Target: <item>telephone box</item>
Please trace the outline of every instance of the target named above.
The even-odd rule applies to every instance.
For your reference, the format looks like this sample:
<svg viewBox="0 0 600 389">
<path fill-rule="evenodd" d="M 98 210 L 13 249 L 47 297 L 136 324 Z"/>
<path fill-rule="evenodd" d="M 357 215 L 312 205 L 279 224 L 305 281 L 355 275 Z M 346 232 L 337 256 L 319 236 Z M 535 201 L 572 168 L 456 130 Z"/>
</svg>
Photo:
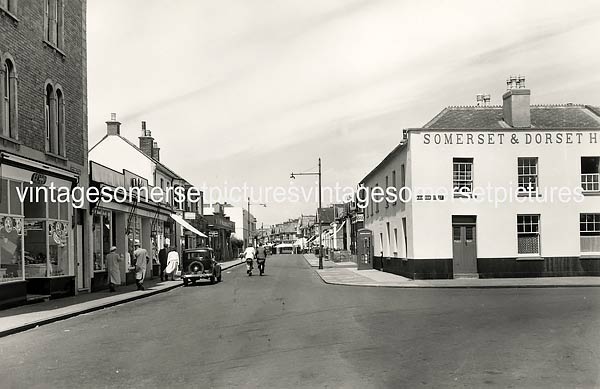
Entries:
<svg viewBox="0 0 600 389">
<path fill-rule="evenodd" d="M 372 242 L 373 240 L 373 235 L 371 230 L 367 229 L 361 229 L 357 231 L 357 260 L 358 270 L 373 269 L 373 258 L 374 254 Z"/>
</svg>

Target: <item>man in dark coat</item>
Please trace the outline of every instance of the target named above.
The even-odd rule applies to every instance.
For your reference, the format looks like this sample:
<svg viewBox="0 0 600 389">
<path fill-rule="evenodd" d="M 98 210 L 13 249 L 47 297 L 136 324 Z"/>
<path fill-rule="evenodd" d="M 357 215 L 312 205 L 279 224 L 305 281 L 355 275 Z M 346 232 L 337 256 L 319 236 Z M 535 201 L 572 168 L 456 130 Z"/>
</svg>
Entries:
<svg viewBox="0 0 600 389">
<path fill-rule="evenodd" d="M 164 244 L 164 247 L 159 251 L 158 255 L 160 266 L 160 277 L 161 281 L 164 281 L 168 278 L 165 274 L 165 270 L 167 266 L 168 248 L 168 244 Z"/>
</svg>

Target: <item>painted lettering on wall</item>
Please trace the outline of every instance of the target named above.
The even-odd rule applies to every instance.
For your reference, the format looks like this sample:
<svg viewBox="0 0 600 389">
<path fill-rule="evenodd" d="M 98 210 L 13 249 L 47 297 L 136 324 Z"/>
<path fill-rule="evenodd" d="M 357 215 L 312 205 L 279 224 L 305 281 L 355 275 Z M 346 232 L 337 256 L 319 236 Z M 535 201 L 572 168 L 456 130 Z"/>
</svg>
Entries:
<svg viewBox="0 0 600 389">
<path fill-rule="evenodd" d="M 510 133 L 492 132 L 481 133 L 473 132 L 464 133 L 454 132 L 427 133 L 423 134 L 423 144 L 428 145 L 534 145 L 567 144 L 597 144 L 599 139 L 598 132 L 514 132 Z"/>
</svg>

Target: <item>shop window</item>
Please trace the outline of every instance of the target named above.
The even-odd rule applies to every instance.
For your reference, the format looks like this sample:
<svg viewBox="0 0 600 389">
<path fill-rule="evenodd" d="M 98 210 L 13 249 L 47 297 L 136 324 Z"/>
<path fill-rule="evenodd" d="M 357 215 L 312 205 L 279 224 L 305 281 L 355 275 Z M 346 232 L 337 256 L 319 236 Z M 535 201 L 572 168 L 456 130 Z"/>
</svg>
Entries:
<svg viewBox="0 0 600 389">
<path fill-rule="evenodd" d="M 107 211 L 101 211 L 100 213 L 93 216 L 93 251 L 94 271 L 105 271 L 107 267 L 106 262 L 106 256 L 109 252 L 112 245 L 112 222 L 111 213 Z"/>
<path fill-rule="evenodd" d="M 59 205 L 55 202 L 45 202 L 42 187 L 28 184 L 30 190 L 41 193 L 38 199 L 34 194 L 33 199 L 27 198 L 22 207 L 25 217 L 24 225 L 25 267 L 25 276 L 29 278 L 38 277 L 71 276 L 73 270 L 70 265 L 69 247 L 70 231 L 70 223 L 68 212 L 64 213 L 59 212 Z"/>
<path fill-rule="evenodd" d="M 472 175 L 473 167 L 473 158 L 453 158 L 453 192 L 457 194 L 466 193 L 471 193 L 473 189 L 473 179 Z"/>
<path fill-rule="evenodd" d="M 23 218 L 16 218 L 8 215 L 0 216 L 0 222 L 3 227 L 0 231 L 0 283 L 23 280 L 23 263 L 22 258 L 23 236 L 22 232 L 23 222 Z"/>
<path fill-rule="evenodd" d="M 48 236 L 49 276 L 62 276 L 71 275 L 69 260 L 69 234 L 68 234 L 70 223 L 56 220 L 57 221 L 48 221 Z"/>
<path fill-rule="evenodd" d="M 10 206 L 10 214 L 14 215 L 18 215 L 23 216 L 23 207 L 18 195 L 18 190 L 22 191 L 23 186 L 21 182 L 13 181 L 11 180 L 9 185 L 10 189 L 10 198 L 9 202 Z M 3 192 L 5 189 L 4 184 L 2 188 Z"/>
<path fill-rule="evenodd" d="M 534 157 L 525 157 L 521 158 L 518 158 L 518 188 L 525 192 L 537 192 L 538 186 L 538 158 Z"/>
<path fill-rule="evenodd" d="M 21 184 L 2 178 L 0 190 L 2 191 L 0 195 L 0 283 L 15 281 L 19 281 L 24 279 L 23 244 L 23 221 L 21 207 L 12 207 L 11 204 L 14 196 L 7 189 Z M 14 214 L 10 211 L 14 208 Z"/>
<path fill-rule="evenodd" d="M 583 191 L 590 192 L 596 192 L 600 191 L 600 157 L 581 157 L 581 183 Z"/>
<path fill-rule="evenodd" d="M 33 192 L 32 198 L 27 198 L 23 206 L 25 214 L 25 218 L 38 219 L 42 219 L 47 217 L 46 204 L 43 198 L 42 191 L 39 196 L 36 196 L 37 186 L 30 184 L 24 184 L 29 187 L 29 191 Z"/>
<path fill-rule="evenodd" d="M 540 254 L 540 238 L 539 223 L 540 215 L 517 215 L 517 228 L 518 250 L 518 254 Z"/>
<path fill-rule="evenodd" d="M 43 277 L 47 277 L 48 262 L 47 255 L 46 222 L 38 220 L 28 220 L 26 219 L 24 223 L 24 228 L 25 236 L 24 240 L 25 246 L 25 276 L 28 278 Z"/>
<path fill-rule="evenodd" d="M 3 214 L 7 214 L 9 213 L 8 186 L 8 180 L 4 179 L 1 180 L 0 193 L 0 213 Z"/>
<path fill-rule="evenodd" d="M 93 227 L 93 255 L 94 271 L 100 271 L 105 270 L 106 266 L 105 265 L 104 256 L 102 250 L 102 215 L 94 215 L 92 229 Z"/>
<path fill-rule="evenodd" d="M 600 253 L 600 213 L 582 213 L 580 216 L 580 251 L 586 253 Z"/>
</svg>

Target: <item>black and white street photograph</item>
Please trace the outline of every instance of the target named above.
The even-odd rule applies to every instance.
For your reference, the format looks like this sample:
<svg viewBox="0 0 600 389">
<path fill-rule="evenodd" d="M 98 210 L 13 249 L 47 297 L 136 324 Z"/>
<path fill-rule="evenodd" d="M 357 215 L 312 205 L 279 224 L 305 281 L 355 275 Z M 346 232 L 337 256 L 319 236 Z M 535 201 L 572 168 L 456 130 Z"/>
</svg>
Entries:
<svg viewBox="0 0 600 389">
<path fill-rule="evenodd" d="M 347 0 L 0 0 L 0 389 L 191 388 L 499 388 L 600 389 L 600 1 Z"/>
</svg>

